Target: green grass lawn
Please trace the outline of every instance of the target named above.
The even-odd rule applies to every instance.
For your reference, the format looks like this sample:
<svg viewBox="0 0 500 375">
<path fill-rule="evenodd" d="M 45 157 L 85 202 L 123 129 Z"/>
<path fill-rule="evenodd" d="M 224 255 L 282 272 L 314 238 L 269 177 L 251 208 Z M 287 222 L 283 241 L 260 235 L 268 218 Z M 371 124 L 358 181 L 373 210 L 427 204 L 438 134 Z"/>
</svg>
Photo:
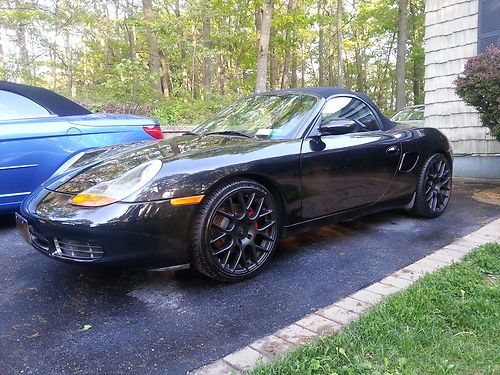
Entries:
<svg viewBox="0 0 500 375">
<path fill-rule="evenodd" d="M 397 294 L 372 309 L 358 321 L 348 326 L 338 334 L 318 339 L 311 344 L 299 349 L 273 364 L 253 370 L 251 374 L 449 374 L 500 374 L 500 244 L 487 244 L 479 248 L 463 261 L 424 277 L 405 291 Z"/>
</svg>

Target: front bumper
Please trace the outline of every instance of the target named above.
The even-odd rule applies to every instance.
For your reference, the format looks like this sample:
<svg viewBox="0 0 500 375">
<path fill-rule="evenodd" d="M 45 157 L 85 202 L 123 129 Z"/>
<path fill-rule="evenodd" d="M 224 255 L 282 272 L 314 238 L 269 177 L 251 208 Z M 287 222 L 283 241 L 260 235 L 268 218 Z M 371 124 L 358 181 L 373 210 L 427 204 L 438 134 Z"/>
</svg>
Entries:
<svg viewBox="0 0 500 375">
<path fill-rule="evenodd" d="M 20 214 L 26 220 L 31 236 L 31 243 L 35 249 L 48 256 L 58 260 L 75 263 L 147 267 L 164 267 L 190 263 L 191 259 L 189 248 L 190 229 L 196 206 L 172 206 L 168 200 L 139 203 L 125 203 L 119 202 L 99 208 L 85 208 L 73 206 L 69 202 L 71 195 L 45 190 L 41 190 L 27 198 L 21 207 Z"/>
</svg>

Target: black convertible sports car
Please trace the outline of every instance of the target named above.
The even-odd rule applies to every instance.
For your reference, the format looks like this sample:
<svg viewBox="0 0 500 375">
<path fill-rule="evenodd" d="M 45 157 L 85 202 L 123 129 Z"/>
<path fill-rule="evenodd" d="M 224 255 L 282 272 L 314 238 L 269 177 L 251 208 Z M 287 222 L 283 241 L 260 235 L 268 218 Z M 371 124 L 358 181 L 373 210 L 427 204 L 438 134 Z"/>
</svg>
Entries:
<svg viewBox="0 0 500 375">
<path fill-rule="evenodd" d="M 271 92 L 247 97 L 237 101 L 190 133 L 154 144 L 96 149 L 67 162 L 59 172 L 25 200 L 17 219 L 20 230 L 37 250 L 55 259 L 77 263 L 108 264 L 156 267 L 193 265 L 197 270 L 217 280 L 236 281 L 255 275 L 270 259 L 279 237 L 328 222 L 342 221 L 387 209 L 405 208 L 422 217 L 437 217 L 444 211 L 450 198 L 453 154 L 448 140 L 437 129 L 397 125 L 386 118 L 366 95 L 335 88 L 309 88 Z"/>
</svg>

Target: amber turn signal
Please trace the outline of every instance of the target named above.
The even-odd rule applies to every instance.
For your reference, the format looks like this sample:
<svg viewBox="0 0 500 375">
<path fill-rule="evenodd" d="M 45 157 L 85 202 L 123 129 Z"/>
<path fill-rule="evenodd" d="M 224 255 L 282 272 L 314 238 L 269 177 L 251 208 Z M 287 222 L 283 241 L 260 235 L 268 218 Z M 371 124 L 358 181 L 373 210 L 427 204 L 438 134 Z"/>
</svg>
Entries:
<svg viewBox="0 0 500 375">
<path fill-rule="evenodd" d="M 70 203 L 77 206 L 90 207 L 98 207 L 108 205 L 117 201 L 113 198 L 104 196 L 84 194 L 78 194 L 70 200 Z"/>
<path fill-rule="evenodd" d="M 171 199 L 170 202 L 173 206 L 184 205 L 197 204 L 201 202 L 201 201 L 204 197 L 204 195 L 195 195 L 197 196 L 192 196 L 177 198 Z"/>
</svg>

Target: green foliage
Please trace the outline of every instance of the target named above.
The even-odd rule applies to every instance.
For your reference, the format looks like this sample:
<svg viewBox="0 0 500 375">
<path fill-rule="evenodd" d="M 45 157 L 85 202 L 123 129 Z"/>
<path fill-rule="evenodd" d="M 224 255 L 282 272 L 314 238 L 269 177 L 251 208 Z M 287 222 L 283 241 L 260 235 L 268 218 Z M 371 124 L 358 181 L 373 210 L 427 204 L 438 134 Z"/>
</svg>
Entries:
<svg viewBox="0 0 500 375">
<path fill-rule="evenodd" d="M 141 103 L 150 101 L 152 96 L 152 84 L 153 78 L 149 72 L 146 61 L 137 60 L 122 59 L 113 65 L 109 72 L 104 75 L 105 79 L 101 89 L 105 91 L 100 93 L 103 97 L 107 97 L 113 101 L 135 101 Z"/>
<path fill-rule="evenodd" d="M 397 294 L 375 307 L 357 321 L 333 336 L 322 338 L 309 345 L 297 350 L 278 362 L 253 371 L 251 375 L 320 374 L 370 375 L 375 374 L 490 374 L 498 373 L 500 346 L 498 335 L 500 331 L 500 244 L 489 244 L 481 247 L 461 262 L 424 277 L 404 292 Z"/>
<path fill-rule="evenodd" d="M 165 125 L 175 125 L 178 121 L 179 114 L 178 113 L 175 106 L 173 107 L 167 107 L 164 103 L 163 105 L 155 107 L 152 114 L 159 122 L 160 124 Z"/>
<path fill-rule="evenodd" d="M 228 95 L 223 96 L 217 95 L 213 95 L 205 99 L 194 99 L 185 95 L 162 99 L 155 103 L 152 115 L 163 125 L 198 125 L 202 122 L 222 109 L 232 102 L 235 98 Z"/>
<path fill-rule="evenodd" d="M 457 94 L 468 104 L 476 108 L 480 114 L 483 125 L 487 126 L 495 138 L 500 141 L 500 49 L 496 47 L 492 46 L 479 55 L 469 59 L 465 65 L 463 74 L 455 80 Z"/>
<path fill-rule="evenodd" d="M 263 0 L 153 1 L 153 21 L 145 21 L 141 0 L 116 0 L 112 2 L 97 2 L 93 0 L 49 0 L 42 2 L 31 0 L 9 0 L 5 8 L 0 8 L 0 25 L 11 44 L 3 47 L 4 66 L 0 75 L 10 80 L 43 86 L 97 107 L 129 103 L 155 105 L 157 115 L 162 121 L 191 122 L 210 115 L 220 104 L 253 91 L 256 77 L 258 8 L 262 6 Z M 293 72 L 298 86 L 316 86 L 319 80 L 318 61 L 323 58 L 325 85 L 337 86 L 338 56 L 336 30 L 336 0 L 280 0 L 274 2 L 268 76 L 269 89 L 289 88 Z M 392 112 L 394 105 L 395 35 L 397 28 L 397 0 L 357 0 L 352 2 L 344 0 L 343 27 L 347 88 L 368 92 L 386 113 Z M 413 69 L 423 66 L 423 0 L 415 0 L 410 3 L 408 54 L 408 102 L 422 101 L 423 69 Z M 151 75 L 149 40 L 157 40 L 161 72 Z M 28 59 L 21 59 L 19 35 L 27 37 Z M 155 103 L 159 96 L 152 88 L 160 79 L 165 100 Z M 319 23 L 324 29 L 323 51 L 318 46 Z M 203 26 L 208 19 L 210 26 L 206 35 Z M 288 69 L 288 80 L 283 79 L 286 65 Z"/>
</svg>

